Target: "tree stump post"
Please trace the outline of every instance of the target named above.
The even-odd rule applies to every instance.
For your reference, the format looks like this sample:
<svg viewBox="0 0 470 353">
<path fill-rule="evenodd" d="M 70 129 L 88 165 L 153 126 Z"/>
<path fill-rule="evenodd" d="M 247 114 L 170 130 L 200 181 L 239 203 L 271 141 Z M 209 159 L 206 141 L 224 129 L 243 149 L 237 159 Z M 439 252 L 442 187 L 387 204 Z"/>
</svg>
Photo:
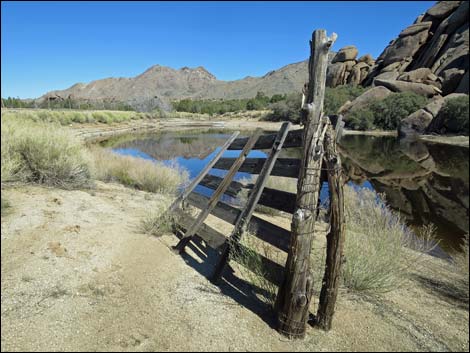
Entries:
<svg viewBox="0 0 470 353">
<path fill-rule="evenodd" d="M 340 157 L 336 149 L 336 139 L 338 131 L 335 131 L 330 124 L 325 137 L 325 162 L 327 171 L 330 202 L 330 230 L 327 236 L 327 253 L 324 277 L 320 297 L 319 307 L 316 319 L 316 325 L 327 331 L 331 329 L 332 322 L 336 301 L 339 285 L 341 265 L 342 265 L 343 251 L 345 236 L 345 224 L 343 182 L 341 162 Z"/>
<path fill-rule="evenodd" d="M 319 193 L 321 187 L 320 182 L 321 169 L 323 157 L 323 141 L 328 125 L 328 119 L 322 119 L 328 56 L 329 49 L 337 37 L 334 32 L 329 40 L 325 30 L 317 30 L 313 32 L 310 44 L 311 52 L 309 63 L 309 83 L 302 102 L 304 131 L 303 136 L 303 148 L 301 166 L 298 181 L 296 206 L 292 221 L 291 228 L 292 235 L 288 255 L 284 280 L 279 290 L 276 302 L 276 308 L 278 319 L 278 332 L 290 338 L 304 338 L 313 288 L 313 278 L 310 268 L 310 256 L 316 218 Z"/>
</svg>

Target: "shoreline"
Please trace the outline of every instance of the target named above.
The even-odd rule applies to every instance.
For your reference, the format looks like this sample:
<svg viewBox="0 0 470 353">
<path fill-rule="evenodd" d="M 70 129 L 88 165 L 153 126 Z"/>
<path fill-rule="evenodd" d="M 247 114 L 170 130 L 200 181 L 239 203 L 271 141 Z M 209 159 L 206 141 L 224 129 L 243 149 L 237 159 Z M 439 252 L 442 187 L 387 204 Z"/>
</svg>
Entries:
<svg viewBox="0 0 470 353">
<path fill-rule="evenodd" d="M 130 133 L 169 131 L 177 129 L 212 128 L 216 128 L 232 130 L 237 129 L 250 129 L 261 128 L 268 131 L 270 130 L 274 131 L 279 129 L 283 122 L 270 122 L 239 119 L 233 120 L 201 120 L 179 119 L 157 119 L 153 121 L 134 121 L 115 124 L 72 124 L 70 127 L 75 131 L 77 136 L 89 143 L 99 142 L 118 135 Z M 416 137 L 418 141 L 456 146 L 469 148 L 469 136 L 448 136 L 426 135 L 420 135 Z M 378 137 L 383 136 L 397 136 L 397 131 L 361 131 L 344 129 L 343 136 L 353 135 L 374 136 Z M 301 129 L 301 125 L 292 125 L 292 130 Z"/>
</svg>

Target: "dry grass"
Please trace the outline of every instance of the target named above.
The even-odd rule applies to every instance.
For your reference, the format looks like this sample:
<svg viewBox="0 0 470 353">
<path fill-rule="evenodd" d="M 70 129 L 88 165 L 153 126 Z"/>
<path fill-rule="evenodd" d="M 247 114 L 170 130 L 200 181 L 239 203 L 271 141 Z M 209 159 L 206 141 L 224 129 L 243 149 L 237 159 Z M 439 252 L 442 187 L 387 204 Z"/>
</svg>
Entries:
<svg viewBox="0 0 470 353">
<path fill-rule="evenodd" d="M 423 263 L 424 259 L 423 253 L 430 252 L 435 245 L 431 240 L 434 232 L 433 227 L 424 228 L 422 235 L 424 239 L 419 240 L 404 224 L 398 215 L 393 212 L 385 203 L 381 195 L 377 195 L 374 191 L 364 188 L 345 187 L 345 207 L 347 230 L 345 245 L 345 262 L 343 266 L 342 276 L 344 285 L 351 290 L 362 292 L 377 293 L 390 291 L 400 286 L 407 275 L 411 266 L 415 269 Z"/>
<path fill-rule="evenodd" d="M 2 116 L 1 125 L 1 144 L 2 182 L 11 181 L 17 181 L 30 182 L 65 188 L 83 187 L 89 184 L 91 180 L 89 155 L 77 139 L 68 131 L 55 124 L 52 124 Z"/>
<path fill-rule="evenodd" d="M 245 233 L 240 243 L 243 247 L 234 246 L 232 252 L 231 250 L 230 258 L 244 279 L 258 289 L 258 293 L 259 299 L 270 306 L 274 306 L 278 289 L 276 285 L 266 279 L 267 271 L 262 261 L 260 254 L 267 258 L 279 263 L 283 263 L 279 259 L 280 255 L 279 252 L 275 251 L 271 246 L 264 242 L 257 239 L 253 234 Z"/>
<path fill-rule="evenodd" d="M 96 148 L 90 148 L 94 161 L 93 175 L 97 180 L 118 182 L 124 185 L 138 189 L 156 193 L 167 194 L 172 194 L 176 192 L 177 188 L 185 182 L 188 178 L 188 174 L 177 166 L 167 166 L 162 163 L 155 162 L 139 158 L 119 155 L 108 149 Z"/>
<path fill-rule="evenodd" d="M 467 234 L 461 246 L 460 252 L 453 256 L 453 263 L 455 268 L 457 272 L 461 274 L 460 279 L 456 285 L 459 289 L 459 292 L 464 293 L 466 298 L 462 298 L 468 301 L 470 296 L 469 293 L 469 260 L 470 262 L 469 255 L 469 235 Z"/>
</svg>

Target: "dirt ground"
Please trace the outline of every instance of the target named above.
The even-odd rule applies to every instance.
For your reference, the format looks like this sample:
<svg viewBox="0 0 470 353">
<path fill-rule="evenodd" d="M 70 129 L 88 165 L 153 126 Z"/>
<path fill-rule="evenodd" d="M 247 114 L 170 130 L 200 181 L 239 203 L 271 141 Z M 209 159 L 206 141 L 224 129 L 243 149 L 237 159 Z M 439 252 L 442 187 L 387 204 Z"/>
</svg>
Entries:
<svg viewBox="0 0 470 353">
<path fill-rule="evenodd" d="M 117 185 L 98 182 L 95 189 L 70 191 L 34 186 L 9 187 L 1 192 L 12 206 L 1 222 L 1 351 L 8 351 L 253 351 L 469 351 L 469 318 L 468 303 L 455 297 L 447 285 L 457 278 L 451 267 L 441 260 L 430 260 L 426 271 L 416 272 L 403 288 L 377 298 L 355 295 L 341 290 L 332 331 L 327 333 L 309 327 L 306 339 L 301 341 L 287 341 L 275 331 L 271 314 L 250 292 L 250 287 L 244 284 L 237 285 L 237 279 L 214 286 L 206 278 L 211 268 L 211 258 L 204 262 L 191 250 L 183 257 L 170 252 L 169 246 L 176 244 L 177 238 L 169 234 L 159 238 L 143 234 L 140 229 L 140 222 L 148 213 L 169 201 L 160 196 L 133 190 Z"/>
</svg>

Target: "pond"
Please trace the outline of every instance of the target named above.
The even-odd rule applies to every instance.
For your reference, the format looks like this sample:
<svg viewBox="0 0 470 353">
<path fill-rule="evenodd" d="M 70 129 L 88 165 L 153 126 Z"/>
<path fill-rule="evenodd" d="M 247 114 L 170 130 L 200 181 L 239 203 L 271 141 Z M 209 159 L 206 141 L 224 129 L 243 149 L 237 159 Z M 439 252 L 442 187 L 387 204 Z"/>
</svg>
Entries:
<svg viewBox="0 0 470 353">
<path fill-rule="evenodd" d="M 429 143 L 400 141 L 393 137 L 380 137 L 357 135 L 347 135 L 342 138 L 339 148 L 346 177 L 349 183 L 370 188 L 384 194 L 389 205 L 401 214 L 411 228 L 433 223 L 437 228 L 437 232 L 442 248 L 449 252 L 456 251 L 469 228 L 469 148 Z M 115 152 L 163 162 L 167 164 L 175 163 L 188 170 L 191 179 L 195 177 L 220 149 L 220 147 L 230 135 L 230 130 L 202 130 L 170 131 L 159 133 L 123 136 L 105 141 L 101 145 L 112 148 Z M 287 149 L 282 151 L 281 158 L 299 158 L 301 149 Z M 262 151 L 251 151 L 249 158 L 265 157 L 266 153 Z M 210 195 L 212 191 L 199 185 L 196 190 L 206 195 Z M 226 151 L 223 157 L 237 157 L 240 151 Z M 212 169 L 210 174 L 223 176 L 226 171 Z M 248 173 L 237 173 L 235 179 L 250 178 Z M 323 189 L 321 199 L 327 198 L 327 190 Z M 240 136 L 247 136 L 251 133 L 245 130 Z M 227 197 L 225 201 L 234 201 Z"/>
</svg>

